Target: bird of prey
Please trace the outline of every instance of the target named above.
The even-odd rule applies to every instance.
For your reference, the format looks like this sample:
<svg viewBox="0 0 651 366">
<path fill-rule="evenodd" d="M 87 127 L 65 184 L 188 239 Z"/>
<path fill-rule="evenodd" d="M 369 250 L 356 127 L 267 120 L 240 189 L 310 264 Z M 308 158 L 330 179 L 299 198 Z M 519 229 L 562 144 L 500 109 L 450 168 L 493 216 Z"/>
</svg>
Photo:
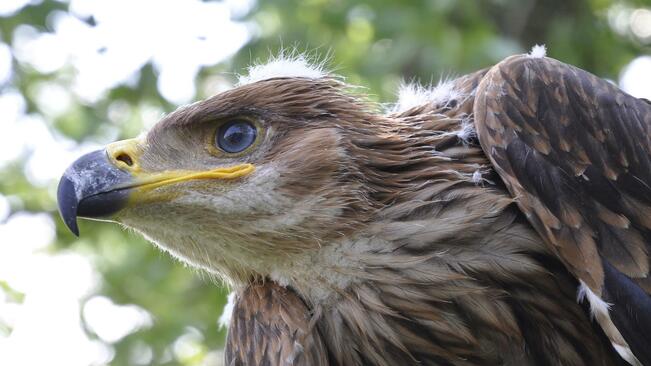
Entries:
<svg viewBox="0 0 651 366">
<path fill-rule="evenodd" d="M 134 229 L 172 256 L 223 279 L 236 293 L 225 349 L 225 365 L 647 365 L 651 365 L 651 279 L 649 275 L 651 248 L 651 105 L 585 71 L 544 56 L 539 49 L 529 54 L 512 56 L 487 69 L 428 88 L 411 84 L 402 88 L 400 101 L 388 111 L 366 100 L 358 89 L 301 57 L 273 59 L 269 64 L 253 66 L 233 89 L 174 111 L 139 138 L 113 143 L 74 162 L 63 175 L 58 190 L 59 209 L 67 226 L 78 235 L 77 217 L 110 220 Z"/>
</svg>

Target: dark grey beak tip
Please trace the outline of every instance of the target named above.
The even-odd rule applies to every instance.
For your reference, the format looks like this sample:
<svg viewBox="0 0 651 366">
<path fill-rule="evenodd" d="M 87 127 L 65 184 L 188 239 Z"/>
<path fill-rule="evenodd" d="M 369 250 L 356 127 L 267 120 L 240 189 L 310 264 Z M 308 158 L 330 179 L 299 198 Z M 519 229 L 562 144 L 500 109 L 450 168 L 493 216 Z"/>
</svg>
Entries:
<svg viewBox="0 0 651 366">
<path fill-rule="evenodd" d="M 75 236 L 79 237 L 79 231 L 77 223 L 77 211 L 78 201 L 76 195 L 74 183 L 68 179 L 68 178 L 65 174 L 61 179 L 58 186 L 57 197 L 59 212 L 65 224 Z"/>
<path fill-rule="evenodd" d="M 130 173 L 120 170 L 110 162 L 105 150 L 99 150 L 84 155 L 74 162 L 64 173 L 59 183 L 57 194 L 59 212 L 64 222 L 73 234 L 79 237 L 79 229 L 77 223 L 77 217 L 92 218 L 106 218 L 124 208 L 128 200 L 130 189 L 121 187 L 128 186 L 132 179 Z"/>
</svg>

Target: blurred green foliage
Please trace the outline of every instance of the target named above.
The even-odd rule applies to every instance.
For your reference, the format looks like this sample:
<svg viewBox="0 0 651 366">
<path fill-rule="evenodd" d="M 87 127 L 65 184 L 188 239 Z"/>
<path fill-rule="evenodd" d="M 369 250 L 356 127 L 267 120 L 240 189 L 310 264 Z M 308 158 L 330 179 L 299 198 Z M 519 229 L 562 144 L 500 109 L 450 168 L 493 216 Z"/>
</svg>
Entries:
<svg viewBox="0 0 651 366">
<path fill-rule="evenodd" d="M 230 60 L 201 70 L 196 81 L 198 98 L 205 97 L 215 76 L 233 80 L 229 72 L 244 72 L 247 65 L 264 60 L 282 48 L 305 50 L 319 57 L 328 57 L 330 66 L 350 83 L 366 86 L 371 99 L 381 102 L 392 102 L 400 81 L 418 79 L 425 83 L 487 67 L 512 54 L 526 52 L 536 43 L 548 45 L 548 55 L 588 70 L 600 76 L 616 80 L 621 69 L 637 55 L 649 52 L 649 48 L 632 36 L 615 32 L 609 24 L 609 10 L 618 5 L 633 7 L 650 5 L 642 0 L 622 2 L 610 0 L 496 0 L 482 1 L 460 0 L 400 1 L 379 0 L 370 2 L 314 0 L 298 1 L 261 1 L 240 19 L 250 23 L 253 34 L 252 39 Z M 102 277 L 100 292 L 117 303 L 137 304 L 150 312 L 155 319 L 153 327 L 133 333 L 114 344 L 116 352 L 112 365 L 128 365 L 135 347 L 143 342 L 153 348 L 153 364 L 200 364 L 206 351 L 222 348 L 225 332 L 217 327 L 227 291 L 211 281 L 208 276 L 187 268 L 156 249 L 141 238 L 114 225 L 94 222 L 80 222 L 82 236 L 79 240 L 71 235 L 59 220 L 55 204 L 55 181 L 46 186 L 33 185 L 25 176 L 24 167 L 27 157 L 23 156 L 0 170 L 0 192 L 11 199 L 13 213 L 20 210 L 49 212 L 56 221 L 56 250 L 74 250 L 91 257 Z M 75 99 L 71 107 L 48 122 L 50 128 L 77 141 L 104 141 L 103 124 L 113 123 L 118 130 L 117 138 L 132 137 L 143 128 L 142 109 L 155 107 L 167 113 L 177 107 L 164 99 L 157 89 L 155 68 L 146 64 L 135 84 L 117 86 L 96 103 L 87 104 Z M 28 24 L 43 32 L 52 31 L 47 18 L 55 11 L 68 11 L 66 1 L 45 0 L 0 20 L 0 40 L 12 45 L 14 30 L 20 25 Z M 51 81 L 66 82 L 75 72 L 69 67 L 45 75 L 14 60 L 14 75 L 8 84 L 0 88 L 15 87 L 26 97 L 28 112 L 42 113 L 34 99 L 34 84 Z M 181 360 L 169 356 L 169 347 L 188 327 L 196 328 L 203 336 L 201 352 L 196 358 Z M 117 119 L 109 117 L 111 107 L 117 100 L 130 108 Z M 81 19 L 91 25 L 93 19 Z"/>
</svg>

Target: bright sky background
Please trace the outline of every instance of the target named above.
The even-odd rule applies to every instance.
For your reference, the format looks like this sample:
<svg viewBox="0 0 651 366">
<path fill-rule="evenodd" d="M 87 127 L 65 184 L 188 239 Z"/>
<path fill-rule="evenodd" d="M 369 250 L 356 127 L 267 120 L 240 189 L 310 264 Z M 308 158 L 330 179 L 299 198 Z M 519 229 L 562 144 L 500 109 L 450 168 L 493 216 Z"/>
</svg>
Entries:
<svg viewBox="0 0 651 366">
<path fill-rule="evenodd" d="M 16 90 L 8 89 L 0 94 L 0 168 L 27 154 L 26 175 L 37 186 L 52 186 L 65 168 L 82 153 L 93 150 L 115 138 L 117 130 L 107 130 L 101 140 L 79 144 L 54 132 L 46 121 L 64 113 L 76 98 L 86 103 L 98 101 L 109 89 L 121 84 L 131 84 L 138 80 L 140 67 L 151 61 L 159 74 L 158 87 L 162 96 L 176 105 L 192 101 L 196 93 L 195 76 L 202 67 L 219 63 L 238 51 L 252 36 L 251 25 L 233 21 L 232 17 L 249 11 L 253 1 L 228 0 L 220 3 L 194 0 L 70 0 L 71 14 L 62 12 L 50 16 L 53 33 L 42 33 L 28 25 L 20 26 L 13 40 L 13 55 L 19 63 L 30 66 L 45 74 L 71 66 L 75 71 L 71 90 L 55 81 L 36 86 L 36 101 L 46 116 L 26 114 L 25 99 Z M 0 320 L 14 328 L 10 336 L 0 332 L 0 365 L 27 365 L 70 366 L 101 365 L 110 362 L 114 351 L 110 344 L 141 328 L 151 326 L 153 320 L 147 311 L 134 305 L 116 305 L 107 297 L 94 296 L 81 308 L 81 300 L 97 289 L 99 279 L 89 258 L 70 252 L 48 253 L 47 248 L 55 239 L 54 223 L 47 214 L 16 213 L 9 218 L 9 200 L 0 193 L 0 281 L 6 281 L 12 288 L 25 294 L 23 305 L 7 301 L 7 296 L 0 288 Z M 651 39 L 651 10 L 614 7 L 608 14 L 612 28 L 621 33 L 631 32 L 641 40 Z M 651 99 L 651 55 L 636 57 L 622 72 L 619 81 L 621 88 L 635 96 Z M 179 360 L 193 354 L 199 336 L 196 331 L 190 329 L 175 342 L 172 352 Z M 12 76 L 12 48 L 0 42 L 0 84 Z M 0 0 L 0 21 L 28 4 L 31 0 Z M 133 364 L 147 364 L 152 358 L 145 345 Z M 80 312 L 90 328 L 101 340 L 90 340 L 81 325 Z M 154 109 L 143 117 L 152 124 L 162 112 Z M 98 24 L 92 27 L 79 20 L 92 15 Z M 123 106 L 117 105 L 114 110 L 118 117 Z M 170 27 L 169 22 L 173 17 L 176 27 Z M 221 359 L 217 354 L 210 362 Z"/>
</svg>

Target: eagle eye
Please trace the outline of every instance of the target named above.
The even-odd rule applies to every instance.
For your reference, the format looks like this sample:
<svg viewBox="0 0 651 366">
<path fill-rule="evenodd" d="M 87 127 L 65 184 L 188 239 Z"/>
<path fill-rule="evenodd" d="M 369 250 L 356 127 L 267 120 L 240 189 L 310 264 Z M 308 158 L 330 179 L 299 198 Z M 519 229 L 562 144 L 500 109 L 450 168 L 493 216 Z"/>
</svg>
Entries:
<svg viewBox="0 0 651 366">
<path fill-rule="evenodd" d="M 243 151 L 250 146 L 256 141 L 257 133 L 257 129 L 251 122 L 244 120 L 233 120 L 221 125 L 218 129 L 215 138 L 217 147 L 227 153 L 238 153 Z"/>
</svg>

